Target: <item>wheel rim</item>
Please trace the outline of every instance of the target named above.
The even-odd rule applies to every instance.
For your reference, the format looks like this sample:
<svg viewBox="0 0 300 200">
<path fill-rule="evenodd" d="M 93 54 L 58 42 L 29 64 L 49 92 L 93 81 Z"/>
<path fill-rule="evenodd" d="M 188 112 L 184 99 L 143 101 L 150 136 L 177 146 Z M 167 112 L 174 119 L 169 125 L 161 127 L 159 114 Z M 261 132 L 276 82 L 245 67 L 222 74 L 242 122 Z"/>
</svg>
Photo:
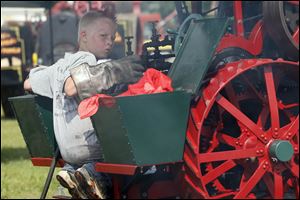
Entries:
<svg viewBox="0 0 300 200">
<path fill-rule="evenodd" d="M 282 52 L 289 58 L 293 60 L 299 60 L 299 18 L 299 3 L 291 1 L 265 1 L 263 4 L 264 25 L 268 34 L 274 41 Z"/>
<path fill-rule="evenodd" d="M 298 195 L 299 169 L 299 102 L 299 72 L 298 63 L 279 60 L 275 61 L 267 59 L 250 59 L 228 64 L 217 73 L 210 81 L 209 85 L 204 88 L 202 96 L 196 105 L 192 107 L 188 125 L 187 138 L 184 155 L 186 175 L 185 179 L 188 183 L 201 197 L 208 198 L 252 198 L 267 197 L 282 198 L 288 195 Z M 282 161 L 281 149 L 288 149 L 291 145 L 293 152 L 288 154 L 291 158 L 287 161 Z"/>
</svg>

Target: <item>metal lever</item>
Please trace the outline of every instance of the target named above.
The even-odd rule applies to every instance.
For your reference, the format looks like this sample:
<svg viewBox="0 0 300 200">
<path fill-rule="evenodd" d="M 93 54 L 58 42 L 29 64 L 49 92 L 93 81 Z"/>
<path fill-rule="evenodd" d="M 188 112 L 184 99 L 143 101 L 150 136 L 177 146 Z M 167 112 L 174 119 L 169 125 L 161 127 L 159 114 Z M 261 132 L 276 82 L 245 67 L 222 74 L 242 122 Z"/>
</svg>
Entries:
<svg viewBox="0 0 300 200">
<path fill-rule="evenodd" d="M 41 195 L 40 199 L 45 199 L 46 196 L 51 182 L 52 178 L 55 168 L 56 165 L 58 160 L 58 157 L 60 153 L 59 148 L 57 147 L 53 158 L 51 164 L 47 178 Z"/>
<path fill-rule="evenodd" d="M 128 41 L 126 41 L 127 46 L 127 50 L 126 55 L 128 56 L 133 55 L 134 52 L 132 50 L 132 43 L 131 39 L 133 39 L 133 36 L 129 36 L 124 38 Z"/>
</svg>

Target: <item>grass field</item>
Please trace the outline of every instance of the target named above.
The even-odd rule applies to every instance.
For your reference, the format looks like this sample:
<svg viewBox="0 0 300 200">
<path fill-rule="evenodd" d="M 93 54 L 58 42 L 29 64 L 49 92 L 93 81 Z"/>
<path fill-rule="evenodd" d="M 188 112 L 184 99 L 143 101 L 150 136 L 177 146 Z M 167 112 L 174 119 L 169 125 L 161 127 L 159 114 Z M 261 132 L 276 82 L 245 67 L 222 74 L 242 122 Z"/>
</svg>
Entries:
<svg viewBox="0 0 300 200">
<path fill-rule="evenodd" d="M 13 119 L 3 119 L 2 107 L 1 109 L 1 199 L 31 199 L 31 198 L 35 199 L 40 198 L 49 169 L 49 167 L 35 167 L 32 165 L 28 151 L 22 135 L 19 128 L 17 121 Z M 51 198 L 57 192 L 57 188 L 59 184 L 55 178 L 55 176 L 59 169 L 56 169 L 50 186 L 47 194 L 47 198 Z"/>
</svg>

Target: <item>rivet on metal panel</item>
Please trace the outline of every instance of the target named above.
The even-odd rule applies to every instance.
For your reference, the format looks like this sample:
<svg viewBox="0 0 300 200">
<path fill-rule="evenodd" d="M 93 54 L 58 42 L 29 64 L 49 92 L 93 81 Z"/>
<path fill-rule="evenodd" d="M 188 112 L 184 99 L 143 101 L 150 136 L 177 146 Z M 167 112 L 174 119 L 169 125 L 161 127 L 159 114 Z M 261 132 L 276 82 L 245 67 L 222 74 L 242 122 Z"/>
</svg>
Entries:
<svg viewBox="0 0 300 200">
<path fill-rule="evenodd" d="M 262 149 L 260 149 L 259 152 L 262 153 L 265 151 Z"/>
<path fill-rule="evenodd" d="M 275 61 L 283 61 L 283 59 L 281 58 L 279 58 Z"/>
<path fill-rule="evenodd" d="M 233 72 L 234 68 L 233 66 L 230 66 L 227 68 L 228 72 Z"/>
<path fill-rule="evenodd" d="M 207 107 L 210 103 L 210 100 L 205 100 L 205 104 Z"/>
</svg>

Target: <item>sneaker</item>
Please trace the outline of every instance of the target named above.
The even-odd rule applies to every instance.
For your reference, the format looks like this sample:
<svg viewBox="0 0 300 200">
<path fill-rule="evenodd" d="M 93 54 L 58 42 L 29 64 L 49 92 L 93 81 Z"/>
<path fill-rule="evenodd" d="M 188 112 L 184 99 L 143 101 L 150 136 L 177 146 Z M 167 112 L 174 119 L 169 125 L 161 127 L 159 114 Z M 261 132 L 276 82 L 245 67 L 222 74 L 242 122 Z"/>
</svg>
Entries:
<svg viewBox="0 0 300 200">
<path fill-rule="evenodd" d="M 77 199 L 87 199 L 87 197 L 78 184 L 75 177 L 73 173 L 70 172 L 65 170 L 61 170 L 57 175 L 56 177 L 59 182 L 63 187 L 67 188 L 69 192 L 72 196 L 72 198 Z"/>
<path fill-rule="evenodd" d="M 95 199 L 104 199 L 108 198 L 107 194 L 107 190 L 104 184 L 100 183 L 96 183 L 98 182 L 93 178 L 90 175 L 86 169 L 82 167 L 76 170 L 75 174 L 74 174 L 80 187 L 84 190 L 88 198 Z"/>
<path fill-rule="evenodd" d="M 52 198 L 57 199 L 72 199 L 72 195 L 71 197 L 70 194 L 67 188 L 64 187 L 60 185 L 57 187 L 57 189 L 55 193 L 52 197 Z"/>
</svg>

